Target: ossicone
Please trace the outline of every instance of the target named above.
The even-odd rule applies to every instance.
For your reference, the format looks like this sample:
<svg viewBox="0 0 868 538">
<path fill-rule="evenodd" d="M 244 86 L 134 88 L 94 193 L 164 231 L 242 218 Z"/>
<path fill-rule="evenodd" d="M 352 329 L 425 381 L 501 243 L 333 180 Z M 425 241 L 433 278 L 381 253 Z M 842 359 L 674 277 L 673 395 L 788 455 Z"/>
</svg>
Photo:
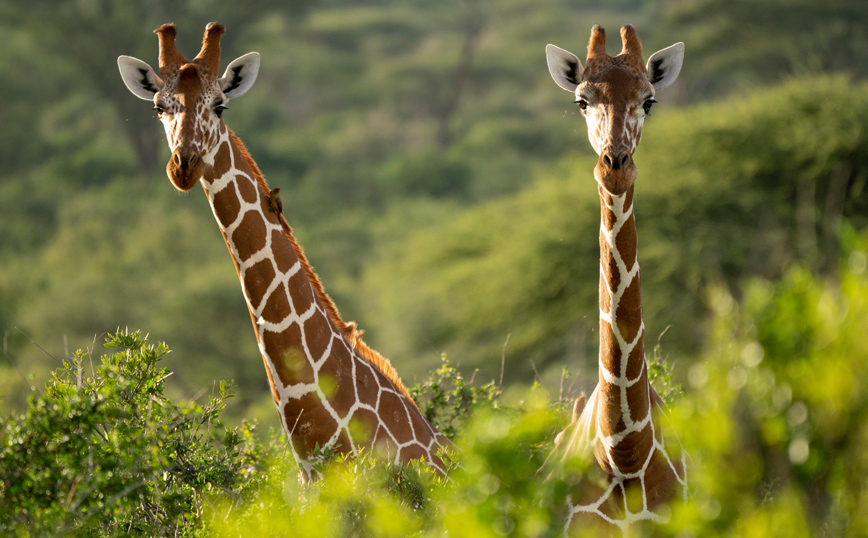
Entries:
<svg viewBox="0 0 868 538">
<path fill-rule="evenodd" d="M 642 45 L 637 32 L 632 25 L 624 25 L 621 29 L 621 37 L 623 46 L 622 49 L 621 54 L 635 55 L 641 62 L 642 58 Z"/>
<path fill-rule="evenodd" d="M 203 38 L 202 47 L 198 55 L 192 61 L 202 67 L 208 77 L 216 79 L 219 75 L 220 63 L 220 38 L 225 32 L 225 27 L 215 22 L 211 22 L 206 28 Z"/>
<path fill-rule="evenodd" d="M 588 54 L 587 59 L 590 60 L 597 58 L 604 58 L 608 57 L 606 50 L 606 42 L 605 29 L 599 25 L 595 25 L 592 29 L 588 49 Z"/>
<path fill-rule="evenodd" d="M 180 67 L 188 62 L 186 58 L 177 50 L 175 41 L 177 33 L 176 26 L 172 23 L 159 26 L 154 32 L 158 35 L 159 41 L 159 69 L 161 77 L 165 79 L 177 72 Z"/>
</svg>

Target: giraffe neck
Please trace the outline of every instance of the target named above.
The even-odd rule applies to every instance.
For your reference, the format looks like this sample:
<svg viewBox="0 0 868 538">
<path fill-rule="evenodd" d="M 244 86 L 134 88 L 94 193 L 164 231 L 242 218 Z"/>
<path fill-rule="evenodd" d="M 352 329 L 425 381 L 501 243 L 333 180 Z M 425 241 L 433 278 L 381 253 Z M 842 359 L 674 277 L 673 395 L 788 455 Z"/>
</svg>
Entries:
<svg viewBox="0 0 868 538">
<path fill-rule="evenodd" d="M 602 217 L 600 235 L 601 264 L 600 285 L 600 318 L 599 393 L 596 416 L 597 430 L 596 459 L 610 475 L 619 476 L 634 473 L 642 467 L 653 447 L 654 437 L 651 415 L 651 389 L 648 381 L 643 341 L 644 327 L 642 315 L 636 229 L 633 211 L 633 186 L 622 196 L 613 196 L 599 186 Z"/>
<path fill-rule="evenodd" d="M 446 468 L 435 452 L 448 442 L 421 414 L 388 362 L 362 343 L 354 324 L 342 321 L 294 238 L 285 220 L 270 210 L 267 184 L 241 142 L 223 124 L 216 149 L 202 158 L 207 168 L 202 183 L 236 268 L 251 317 L 275 403 L 293 452 L 309 479 L 315 475 L 314 467 L 324 448 L 357 455 L 359 447 L 369 447 L 396 461 L 424 458 L 442 472 Z"/>
<path fill-rule="evenodd" d="M 684 460 L 678 461 L 669 456 L 655 413 L 663 409 L 661 400 L 648 382 L 643 344 L 644 328 L 642 316 L 636 230 L 633 212 L 633 186 L 623 196 L 613 196 L 600 187 L 601 209 L 600 334 L 599 383 L 586 402 L 584 397 L 577 400 L 572 422 L 555 442 L 562 462 L 577 456 L 585 457 L 591 446 L 604 477 L 594 477 L 591 469 L 588 481 L 581 481 L 572 489 L 568 503 L 569 512 L 564 529 L 608 535 L 612 530 L 608 525 L 616 526 L 626 533 L 631 525 L 640 521 L 667 522 L 668 515 L 655 511 L 659 505 L 672 499 L 680 487 L 687 494 Z"/>
</svg>

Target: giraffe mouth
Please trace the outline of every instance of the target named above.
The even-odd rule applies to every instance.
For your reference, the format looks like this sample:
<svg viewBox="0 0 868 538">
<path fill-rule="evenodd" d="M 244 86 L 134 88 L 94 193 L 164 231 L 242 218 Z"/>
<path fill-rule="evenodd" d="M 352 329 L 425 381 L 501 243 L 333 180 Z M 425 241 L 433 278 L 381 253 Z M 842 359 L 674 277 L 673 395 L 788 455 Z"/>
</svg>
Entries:
<svg viewBox="0 0 868 538">
<path fill-rule="evenodd" d="M 167 165 L 166 169 L 168 177 L 177 190 L 185 192 L 193 188 L 199 181 L 202 177 L 204 172 L 204 164 L 200 154 L 198 151 L 185 148 L 179 148 L 173 152 L 172 156 Z"/>
<path fill-rule="evenodd" d="M 608 192 L 613 195 L 622 195 L 632 186 L 636 179 L 638 172 L 631 154 L 626 154 L 614 156 L 608 152 L 603 152 L 600 156 L 597 164 L 594 169 L 594 176 L 598 183 Z"/>
</svg>

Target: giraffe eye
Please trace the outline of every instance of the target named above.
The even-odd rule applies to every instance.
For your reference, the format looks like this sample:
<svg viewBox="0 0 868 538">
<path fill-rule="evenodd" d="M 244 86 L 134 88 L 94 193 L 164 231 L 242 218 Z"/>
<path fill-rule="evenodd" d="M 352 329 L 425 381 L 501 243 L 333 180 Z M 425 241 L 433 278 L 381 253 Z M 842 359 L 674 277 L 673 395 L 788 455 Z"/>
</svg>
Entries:
<svg viewBox="0 0 868 538">
<path fill-rule="evenodd" d="M 161 115 L 165 113 L 165 109 L 162 106 L 158 105 L 154 105 L 156 106 L 152 109 L 157 112 L 158 115 Z"/>
<path fill-rule="evenodd" d="M 645 115 L 649 115 L 653 104 L 658 102 L 653 98 L 654 97 L 648 99 L 644 102 L 643 107 L 645 114 Z"/>
<path fill-rule="evenodd" d="M 214 113 L 218 118 L 222 118 L 223 111 L 228 109 L 229 108 L 222 104 L 218 104 L 214 109 Z"/>
<path fill-rule="evenodd" d="M 573 102 L 576 104 L 580 107 L 581 110 L 586 110 L 588 106 L 588 104 L 586 100 L 580 98 Z"/>
</svg>

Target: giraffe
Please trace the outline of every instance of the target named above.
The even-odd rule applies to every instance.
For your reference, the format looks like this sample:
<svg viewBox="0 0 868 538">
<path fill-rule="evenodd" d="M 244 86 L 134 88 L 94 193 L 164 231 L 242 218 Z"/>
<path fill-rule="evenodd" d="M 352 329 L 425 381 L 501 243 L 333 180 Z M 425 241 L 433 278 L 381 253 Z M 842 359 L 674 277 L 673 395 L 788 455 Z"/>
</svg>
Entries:
<svg viewBox="0 0 868 538">
<path fill-rule="evenodd" d="M 220 78 L 220 39 L 225 27 L 212 22 L 205 30 L 201 52 L 189 63 L 175 47 L 176 27 L 170 23 L 155 29 L 159 39 L 159 75 L 144 61 L 121 55 L 117 61 L 124 83 L 135 96 L 152 102 L 164 127 L 172 155 L 167 165 L 167 175 L 176 189 L 185 192 L 201 183 L 237 272 L 253 326 L 278 414 L 292 451 L 301 468 L 301 478 L 306 481 L 320 477 L 318 465 L 327 451 L 355 455 L 365 448 L 397 463 L 422 458 L 443 475 L 447 469 L 443 450 L 452 445 L 420 412 L 388 360 L 364 344 L 355 323 L 343 321 L 303 252 L 283 214 L 276 188 L 272 191 L 245 146 L 221 118 L 229 100 L 246 94 L 258 75 L 260 56 L 254 51 L 231 62 Z"/>
<path fill-rule="evenodd" d="M 640 521 L 665 522 L 667 509 L 659 507 L 675 496 L 680 488 L 686 496 L 685 460 L 672 458 L 661 434 L 660 421 L 665 410 L 662 401 L 648 380 L 643 340 L 645 328 L 642 315 L 636 229 L 634 213 L 634 185 L 638 172 L 632 156 L 641 137 L 643 122 L 655 101 L 655 91 L 669 86 L 680 73 L 685 45 L 679 42 L 652 55 L 644 64 L 641 43 L 635 29 L 629 25 L 621 27 L 622 53 L 612 58 L 605 51 L 605 30 L 598 25 L 592 28 L 585 68 L 574 54 L 550 44 L 546 48 L 549 72 L 560 88 L 575 93 L 575 100 L 587 122 L 590 142 L 599 157 L 594 172 L 601 203 L 599 308 L 600 316 L 599 382 L 589 398 L 576 399 L 571 424 L 557 436 L 549 461 L 562 470 L 572 457 L 588 459 L 593 451 L 597 465 L 590 468 L 602 476 L 605 486 L 595 490 L 586 481 L 576 496 L 569 499 L 565 530 L 578 530 L 590 525 L 626 530 Z"/>
</svg>

